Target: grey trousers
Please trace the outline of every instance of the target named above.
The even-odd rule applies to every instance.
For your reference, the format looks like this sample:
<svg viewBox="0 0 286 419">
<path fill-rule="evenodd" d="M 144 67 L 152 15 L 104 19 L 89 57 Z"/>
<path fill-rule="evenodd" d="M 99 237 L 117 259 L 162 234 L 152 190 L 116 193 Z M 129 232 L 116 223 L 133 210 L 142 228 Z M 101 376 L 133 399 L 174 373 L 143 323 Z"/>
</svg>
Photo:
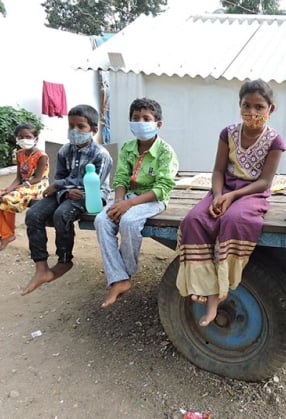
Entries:
<svg viewBox="0 0 286 419">
<path fill-rule="evenodd" d="M 108 205 L 101 213 L 96 216 L 94 223 L 101 252 L 104 268 L 107 278 L 109 287 L 112 283 L 128 279 L 137 271 L 138 263 L 138 258 L 142 242 L 142 237 L 141 232 L 147 219 L 161 212 L 166 208 L 164 202 L 154 201 L 131 207 L 121 218 L 119 224 L 114 223 L 107 215 L 106 212 L 111 204 Z M 118 239 L 118 232 L 120 236 Z"/>
</svg>

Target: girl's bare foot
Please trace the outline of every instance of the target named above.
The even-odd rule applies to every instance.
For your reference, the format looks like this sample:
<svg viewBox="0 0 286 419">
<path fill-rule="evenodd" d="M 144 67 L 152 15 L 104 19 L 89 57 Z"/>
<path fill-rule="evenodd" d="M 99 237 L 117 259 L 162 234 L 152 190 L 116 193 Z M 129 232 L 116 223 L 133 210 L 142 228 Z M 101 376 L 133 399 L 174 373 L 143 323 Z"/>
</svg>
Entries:
<svg viewBox="0 0 286 419">
<path fill-rule="evenodd" d="M 124 280 L 116 282 L 111 285 L 111 288 L 108 296 L 101 306 L 102 308 L 106 308 L 113 304 L 114 303 L 126 292 L 131 288 L 131 281 L 129 278 L 128 280 Z"/>
<path fill-rule="evenodd" d="M 227 298 L 227 296 L 222 297 L 224 298 L 219 298 L 217 293 L 216 295 L 211 295 L 207 297 L 207 304 L 206 313 L 204 316 L 203 315 L 199 321 L 199 325 L 203 327 L 204 327 L 208 326 L 210 322 L 212 322 L 215 318 L 217 314 L 217 310 L 218 306 L 221 302 Z"/>
<path fill-rule="evenodd" d="M 10 243 L 16 239 L 16 236 L 14 235 L 11 236 L 5 239 L 1 239 L 0 246 L 0 251 L 5 249 L 8 245 Z"/>
<path fill-rule="evenodd" d="M 191 296 L 192 301 L 202 304 L 206 304 L 208 299 L 207 297 L 193 294 Z"/>
</svg>

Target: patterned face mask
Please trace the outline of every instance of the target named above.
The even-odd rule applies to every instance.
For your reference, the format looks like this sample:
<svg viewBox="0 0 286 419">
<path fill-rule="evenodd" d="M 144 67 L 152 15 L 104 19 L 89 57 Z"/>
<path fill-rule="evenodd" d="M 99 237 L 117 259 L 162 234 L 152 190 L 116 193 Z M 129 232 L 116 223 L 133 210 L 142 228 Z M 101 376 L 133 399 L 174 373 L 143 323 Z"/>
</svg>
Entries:
<svg viewBox="0 0 286 419">
<path fill-rule="evenodd" d="M 244 123 L 247 127 L 252 129 L 259 128 L 263 128 L 265 124 L 269 118 L 269 113 L 263 114 L 265 115 L 257 114 L 242 113 L 241 115 Z"/>
</svg>

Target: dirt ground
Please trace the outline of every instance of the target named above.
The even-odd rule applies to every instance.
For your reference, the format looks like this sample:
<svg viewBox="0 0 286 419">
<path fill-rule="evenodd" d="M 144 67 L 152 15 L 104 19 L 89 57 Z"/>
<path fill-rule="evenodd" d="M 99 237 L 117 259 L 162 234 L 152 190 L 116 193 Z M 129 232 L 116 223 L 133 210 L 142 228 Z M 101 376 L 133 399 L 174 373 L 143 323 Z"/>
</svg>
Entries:
<svg viewBox="0 0 286 419">
<path fill-rule="evenodd" d="M 144 239 L 140 260 L 139 272 L 134 276 L 133 287 L 122 299 L 107 310 L 100 309 L 100 305 L 106 293 L 105 278 L 94 232 L 77 230 L 73 269 L 61 278 L 36 290 L 28 296 L 20 297 L 20 290 L 28 281 L 34 270 L 28 251 L 23 213 L 17 216 L 17 239 L 0 254 L 1 279 L 0 316 L 1 320 L 0 347 L 0 419 L 181 419 L 180 408 L 211 412 L 214 419 L 253 418 L 286 418 L 286 369 L 281 369 L 280 373 L 267 381 L 256 383 L 246 383 L 217 376 L 199 369 L 186 360 L 171 344 L 160 323 L 157 306 L 157 292 L 161 277 L 174 256 L 173 251 L 149 239 Z M 50 263 L 55 264 L 53 229 L 48 228 L 49 239 Z M 9 183 L 13 176 L 0 176 L 0 187 Z M 33 338 L 31 333 L 39 330 L 43 335 Z"/>
</svg>

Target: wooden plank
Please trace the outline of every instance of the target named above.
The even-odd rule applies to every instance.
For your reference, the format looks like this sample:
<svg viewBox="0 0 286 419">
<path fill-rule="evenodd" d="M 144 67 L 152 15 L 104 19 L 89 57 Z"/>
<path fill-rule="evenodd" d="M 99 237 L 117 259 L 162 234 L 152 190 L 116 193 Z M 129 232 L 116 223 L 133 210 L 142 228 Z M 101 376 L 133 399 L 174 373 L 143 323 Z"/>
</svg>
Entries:
<svg viewBox="0 0 286 419">
<path fill-rule="evenodd" d="M 178 189 L 174 189 L 170 200 L 167 209 L 163 212 L 154 217 L 148 219 L 142 232 L 143 237 L 150 237 L 159 242 L 173 249 L 177 248 L 176 247 L 177 230 L 180 222 L 192 207 L 207 194 L 207 190 L 189 189 Z M 269 196 L 270 208 L 265 217 L 264 222 L 263 231 L 259 240 L 258 245 L 272 247 L 286 248 L 286 195 L 282 193 L 277 193 Z M 93 229 L 94 215 L 83 214 L 79 223 L 81 229 Z"/>
<path fill-rule="evenodd" d="M 178 227 L 181 220 L 187 213 L 206 193 L 206 191 L 192 190 L 177 190 L 175 189 L 172 194 L 169 204 L 166 210 L 154 217 L 147 220 L 146 226 L 159 227 Z M 271 205 L 269 210 L 265 217 L 263 232 L 282 233 L 286 234 L 286 196 L 280 195 L 272 195 L 269 199 Z M 94 219 L 94 215 L 83 214 L 81 220 L 92 224 Z"/>
</svg>

